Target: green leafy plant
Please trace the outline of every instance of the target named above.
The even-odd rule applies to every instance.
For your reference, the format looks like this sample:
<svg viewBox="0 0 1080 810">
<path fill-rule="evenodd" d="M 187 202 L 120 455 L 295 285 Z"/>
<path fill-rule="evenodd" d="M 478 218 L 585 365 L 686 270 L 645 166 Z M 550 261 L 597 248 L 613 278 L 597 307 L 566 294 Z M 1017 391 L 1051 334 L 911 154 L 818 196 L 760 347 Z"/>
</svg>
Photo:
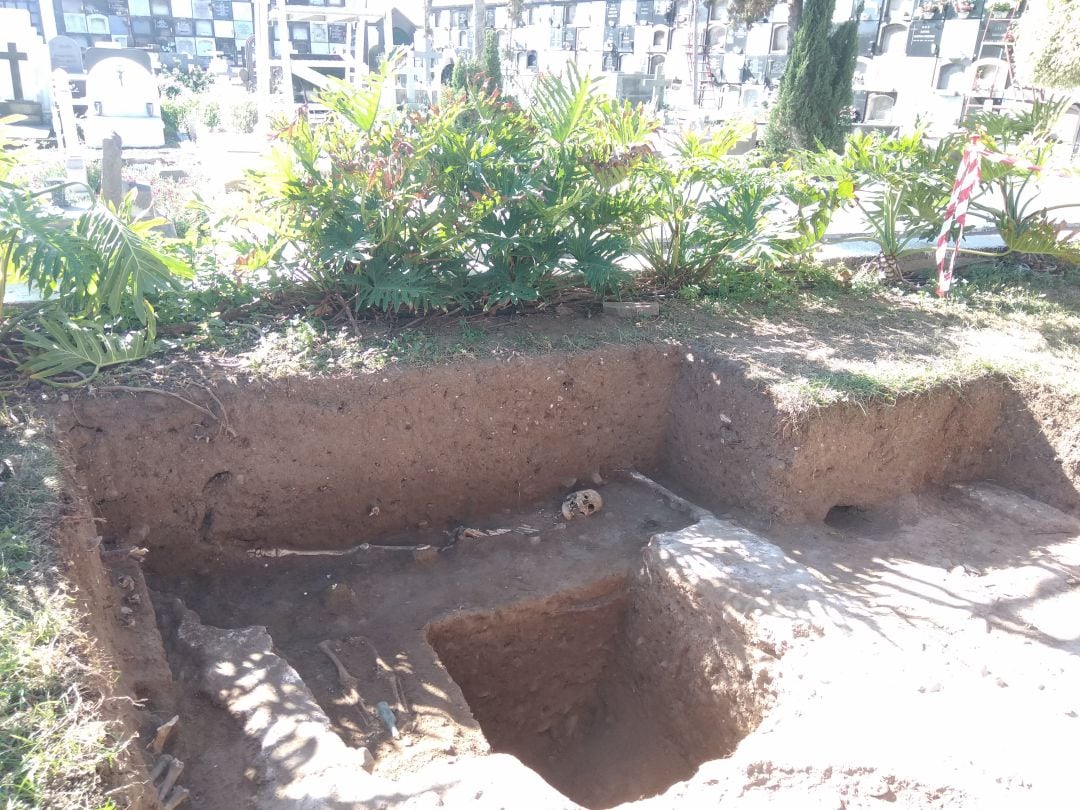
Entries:
<svg viewBox="0 0 1080 810">
<path fill-rule="evenodd" d="M 1080 248 L 1075 241 L 1076 229 L 1063 220 L 1054 220 L 1050 212 L 1080 207 L 1080 203 L 1071 202 L 1052 206 L 1041 205 L 1039 201 L 1039 174 L 1026 166 L 985 160 L 981 164 L 980 194 L 972 198 L 972 209 L 989 219 L 995 226 L 1009 252 L 1033 254 L 1080 262 Z M 985 147 L 1041 168 L 1047 165 L 1054 147 L 1054 127 L 1072 102 L 1067 97 L 1047 100 L 1036 99 L 1027 109 L 1002 114 L 979 111 L 970 115 L 965 123 L 969 131 L 979 134 Z"/>
<path fill-rule="evenodd" d="M 103 327 L 91 321 L 71 319 L 61 312 L 39 316 L 34 327 L 23 328 L 23 343 L 33 351 L 19 369 L 34 379 L 52 379 L 56 385 L 81 385 L 97 376 L 103 368 L 143 359 L 158 350 L 159 346 L 143 332 L 132 332 L 124 334 L 106 333 Z M 77 376 L 72 383 L 60 382 L 55 378 Z"/>
<path fill-rule="evenodd" d="M 617 263 L 628 247 L 636 210 L 624 187 L 629 173 L 649 151 L 646 141 L 656 124 L 641 110 L 611 101 L 598 92 L 596 81 L 572 71 L 564 78 L 545 77 L 538 85 L 530 112 L 470 85 L 436 109 L 383 118 L 378 112 L 385 72 L 361 89 L 335 83 L 321 98 L 332 113 L 331 120 L 316 129 L 300 118 L 280 135 L 282 145 L 271 167 L 252 178 L 259 207 L 276 215 L 273 240 L 251 239 L 246 245 L 250 263 L 270 267 L 276 276 L 341 294 L 356 308 L 388 311 L 475 308 L 492 310 L 548 296 L 561 287 L 583 280 L 599 293 L 612 288 L 620 276 Z"/>
<path fill-rule="evenodd" d="M 176 67 L 159 72 L 158 81 L 162 96 L 166 99 L 175 99 L 185 94 L 197 95 L 206 93 L 213 89 L 215 82 L 215 76 L 207 71 L 197 67 L 193 67 L 187 70 Z"/>
<path fill-rule="evenodd" d="M 180 279 L 191 277 L 189 266 L 155 248 L 150 233 L 161 220 L 133 221 L 133 193 L 117 211 L 99 202 L 74 220 L 51 211 L 42 202 L 56 187 L 34 191 L 7 181 L 11 160 L 0 162 L 0 302 L 9 279 L 24 281 L 43 298 L 43 304 L 36 308 L 37 322 L 11 319 L 2 327 L 6 335 L 17 325 L 23 334 L 23 347 L 31 356 L 21 364 L 23 370 L 40 377 L 69 370 L 62 362 L 36 366 L 34 355 L 50 346 L 59 352 L 91 358 L 81 365 L 91 366 L 91 377 L 113 357 L 128 359 L 152 348 L 156 330 L 156 317 L 152 299 L 161 292 L 176 287 Z M 115 327 L 128 318 L 138 322 L 144 335 L 119 339 Z M 99 351 L 91 354 L 86 329 L 95 333 Z"/>
<path fill-rule="evenodd" d="M 864 232 L 852 238 L 873 242 L 879 249 L 879 256 L 863 268 L 878 273 L 888 282 L 902 281 L 899 259 L 924 247 L 915 246 L 916 240 L 932 238 L 937 233 L 949 198 L 957 141 L 948 139 L 933 147 L 929 146 L 920 128 L 912 133 L 889 137 L 876 132 L 856 133 L 849 137 L 842 157 L 830 154 L 805 155 L 816 174 L 835 182 L 840 204 L 854 207 L 860 214 Z"/>
<path fill-rule="evenodd" d="M 652 160 L 640 172 L 644 206 L 650 214 L 649 225 L 640 231 L 635 241 L 636 251 L 649 271 L 653 283 L 668 289 L 710 289 L 720 268 L 730 273 L 737 267 L 749 272 L 774 271 L 808 252 L 821 238 L 836 207 L 834 196 L 828 193 L 829 184 L 791 165 L 763 167 L 748 165 L 745 157 L 729 158 L 728 153 L 751 132 L 748 126 L 734 122 L 713 132 L 707 139 L 689 132 L 675 146 L 673 158 Z"/>
</svg>

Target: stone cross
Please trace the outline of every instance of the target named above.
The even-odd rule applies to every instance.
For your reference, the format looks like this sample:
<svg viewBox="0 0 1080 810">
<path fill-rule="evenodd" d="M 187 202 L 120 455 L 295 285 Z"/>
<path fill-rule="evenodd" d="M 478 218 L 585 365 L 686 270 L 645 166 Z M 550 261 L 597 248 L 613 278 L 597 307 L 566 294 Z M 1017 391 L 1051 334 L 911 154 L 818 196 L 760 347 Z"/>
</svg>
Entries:
<svg viewBox="0 0 1080 810">
<path fill-rule="evenodd" d="M 15 43 L 9 42 L 7 46 L 7 50 L 0 52 L 0 58 L 8 62 L 11 78 L 14 100 L 24 100 L 21 71 L 20 73 L 19 61 L 28 61 L 28 54 L 19 50 Z"/>
</svg>

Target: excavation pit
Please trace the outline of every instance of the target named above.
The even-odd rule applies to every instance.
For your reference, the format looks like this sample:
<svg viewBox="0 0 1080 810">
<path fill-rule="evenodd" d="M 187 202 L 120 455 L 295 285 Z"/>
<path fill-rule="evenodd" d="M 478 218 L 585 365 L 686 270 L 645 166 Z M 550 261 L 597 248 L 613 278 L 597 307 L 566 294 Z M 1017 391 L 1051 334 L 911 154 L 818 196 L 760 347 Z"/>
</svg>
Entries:
<svg viewBox="0 0 1080 810">
<path fill-rule="evenodd" d="M 292 807 L 266 800 L 267 785 L 306 791 L 329 807 L 514 806 L 520 795 L 536 796 L 540 807 L 604 807 L 652 796 L 656 807 L 703 806 L 753 789 L 858 780 L 832 763 L 901 761 L 874 747 L 844 749 L 843 740 L 878 740 L 868 722 L 884 710 L 863 685 L 890 682 L 903 699 L 890 727 L 933 724 L 938 706 L 911 703 L 910 695 L 936 695 L 938 676 L 913 672 L 927 646 L 949 663 L 970 613 L 996 628 L 1072 649 L 1070 549 L 1055 539 L 1076 530 L 1066 511 L 1078 504 L 1067 434 L 1051 432 L 1009 387 L 992 380 L 869 408 L 835 406 L 793 428 L 759 389 L 721 362 L 650 347 L 388 374 L 385 378 L 223 385 L 205 414 L 169 396 L 89 395 L 56 415 L 78 478 L 86 548 L 104 550 L 107 575 L 86 591 L 123 672 L 118 690 L 145 702 L 142 751 L 158 722 L 182 717 L 168 751 L 188 764 L 182 780 L 200 809 Z M 231 670 L 262 678 L 268 714 L 304 710 L 349 750 L 370 749 L 375 774 L 334 781 L 348 796 L 319 793 L 302 750 L 283 759 L 274 783 L 267 776 L 232 695 L 208 685 L 206 672 Z M 992 663 L 982 664 L 986 630 L 961 653 L 976 674 L 1015 658 L 1035 674 L 1058 664 L 999 642 Z M 398 739 L 357 703 L 327 651 L 336 657 L 370 710 L 384 702 L 401 725 Z M 596 488 L 603 509 L 567 520 L 560 508 L 568 493 Z M 718 519 L 625 473 L 643 471 L 726 519 Z M 233 659 L 223 652 L 232 633 L 255 652 Z M 960 491 L 949 484 L 983 479 L 1009 488 Z M 1056 561 L 1052 579 L 1024 563 L 1029 556 Z M 969 683 L 953 679 L 958 693 L 996 702 Z M 829 767 L 802 758 L 828 742 Z M 941 747 L 956 751 L 991 734 L 954 742 L 940 734 Z M 142 565 L 121 556 L 132 546 L 148 550 Z M 1043 594 L 1057 606 L 1041 632 Z M 911 771 L 912 792 L 935 778 Z M 906 635 L 909 614 L 927 623 Z M 984 593 L 975 576 L 997 577 Z M 1028 503 L 1015 489 L 1051 504 Z"/>
<path fill-rule="evenodd" d="M 472 613 L 443 620 L 430 627 L 427 637 L 463 694 L 494 751 L 513 754 L 563 794 L 586 808 L 605 808 L 659 794 L 673 784 L 691 777 L 701 762 L 731 753 L 722 747 L 704 748 L 681 734 L 670 718 L 686 709 L 678 697 L 694 690 L 691 684 L 678 682 L 692 669 L 673 665 L 646 645 L 644 637 L 629 639 L 630 607 L 637 591 L 618 581 L 607 590 L 585 594 L 561 594 L 544 601 L 512 606 L 492 613 Z M 702 729 L 726 724 L 736 727 L 729 718 L 713 715 L 694 718 Z M 721 735 L 730 744 L 736 736 Z"/>
<path fill-rule="evenodd" d="M 275 549 L 251 549 L 252 555 L 177 575 L 154 571 L 146 577 L 160 605 L 176 598 L 210 628 L 265 627 L 277 653 L 295 670 L 327 716 L 334 733 L 355 749 L 366 746 L 375 756 L 374 777 L 398 781 L 414 779 L 429 765 L 461 756 L 481 756 L 492 750 L 514 755 L 577 805 L 604 807 L 650 795 L 692 775 L 700 757 L 682 745 L 664 720 L 663 697 L 638 695 L 636 665 L 645 658 L 625 640 L 636 592 L 634 581 L 644 547 L 654 535 L 690 525 L 695 518 L 645 482 L 617 477 L 596 486 L 603 494 L 603 510 L 566 522 L 559 497 L 472 521 L 467 532 L 422 531 L 399 535 L 346 554 L 269 556 Z M 185 716 L 198 718 L 206 735 L 225 739 L 231 722 L 218 706 L 207 705 L 198 673 L 192 674 L 192 646 L 180 643 L 172 607 L 157 611 L 173 671 L 178 677 Z M 319 646 L 328 641 L 370 708 L 382 700 L 399 716 L 404 740 L 396 740 L 350 701 L 332 661 Z M 188 780 L 208 808 L 229 807 L 214 796 L 223 787 L 215 781 L 200 785 L 197 769 Z M 547 684 L 535 694 L 514 685 L 517 677 L 532 669 L 546 673 Z M 521 701 L 527 712 L 507 727 L 497 722 L 503 706 Z M 242 794 L 255 789 L 241 780 L 228 786 Z M 498 688 L 493 705 L 481 695 Z M 548 727 L 533 735 L 523 733 L 546 722 Z M 416 554 L 421 545 L 435 550 L 433 554 Z M 633 765 L 635 777 L 626 779 L 626 766 Z"/>
</svg>

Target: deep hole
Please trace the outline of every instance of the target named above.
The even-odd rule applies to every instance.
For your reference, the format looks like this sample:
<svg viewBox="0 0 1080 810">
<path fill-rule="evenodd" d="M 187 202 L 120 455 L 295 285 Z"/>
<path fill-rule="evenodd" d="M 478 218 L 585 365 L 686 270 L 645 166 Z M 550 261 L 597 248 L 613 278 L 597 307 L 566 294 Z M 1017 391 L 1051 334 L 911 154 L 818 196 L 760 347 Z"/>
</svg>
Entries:
<svg viewBox="0 0 1080 810">
<path fill-rule="evenodd" d="M 601 595 L 567 594 L 498 611 L 455 616 L 430 626 L 427 637 L 463 694 L 494 751 L 513 754 L 570 799 L 588 808 L 603 808 L 659 794 L 675 783 L 689 778 L 703 761 L 729 754 L 734 747 L 728 734 L 724 751 L 704 746 L 678 731 L 671 721 L 685 710 L 676 697 L 686 684 L 678 682 L 694 667 L 670 666 L 676 663 L 642 647 L 641 638 L 629 644 L 627 629 L 633 613 L 634 594 L 621 583 Z M 695 721 L 704 727 L 725 725 L 723 718 L 702 716 Z"/>
<path fill-rule="evenodd" d="M 837 505 L 829 509 L 824 521 L 827 526 L 842 530 L 854 529 L 866 525 L 870 520 L 869 510 L 863 507 L 852 505 Z"/>
</svg>

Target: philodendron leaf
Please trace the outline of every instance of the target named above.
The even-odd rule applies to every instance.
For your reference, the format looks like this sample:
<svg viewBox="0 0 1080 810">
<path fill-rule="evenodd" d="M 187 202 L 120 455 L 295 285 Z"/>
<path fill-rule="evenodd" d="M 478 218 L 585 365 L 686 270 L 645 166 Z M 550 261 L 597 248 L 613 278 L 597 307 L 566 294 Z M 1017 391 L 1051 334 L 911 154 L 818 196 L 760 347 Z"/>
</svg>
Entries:
<svg viewBox="0 0 1080 810">
<path fill-rule="evenodd" d="M 107 334 L 101 327 L 91 323 L 80 323 L 60 314 L 52 314 L 38 318 L 37 328 L 23 328 L 23 345 L 32 351 L 19 370 L 34 379 L 46 380 L 55 384 L 68 385 L 72 384 L 51 379 L 59 376 L 74 375 L 81 377 L 75 384 L 84 384 L 90 381 L 105 367 L 142 359 L 161 348 L 158 344 L 148 339 L 145 333 Z"/>
</svg>

